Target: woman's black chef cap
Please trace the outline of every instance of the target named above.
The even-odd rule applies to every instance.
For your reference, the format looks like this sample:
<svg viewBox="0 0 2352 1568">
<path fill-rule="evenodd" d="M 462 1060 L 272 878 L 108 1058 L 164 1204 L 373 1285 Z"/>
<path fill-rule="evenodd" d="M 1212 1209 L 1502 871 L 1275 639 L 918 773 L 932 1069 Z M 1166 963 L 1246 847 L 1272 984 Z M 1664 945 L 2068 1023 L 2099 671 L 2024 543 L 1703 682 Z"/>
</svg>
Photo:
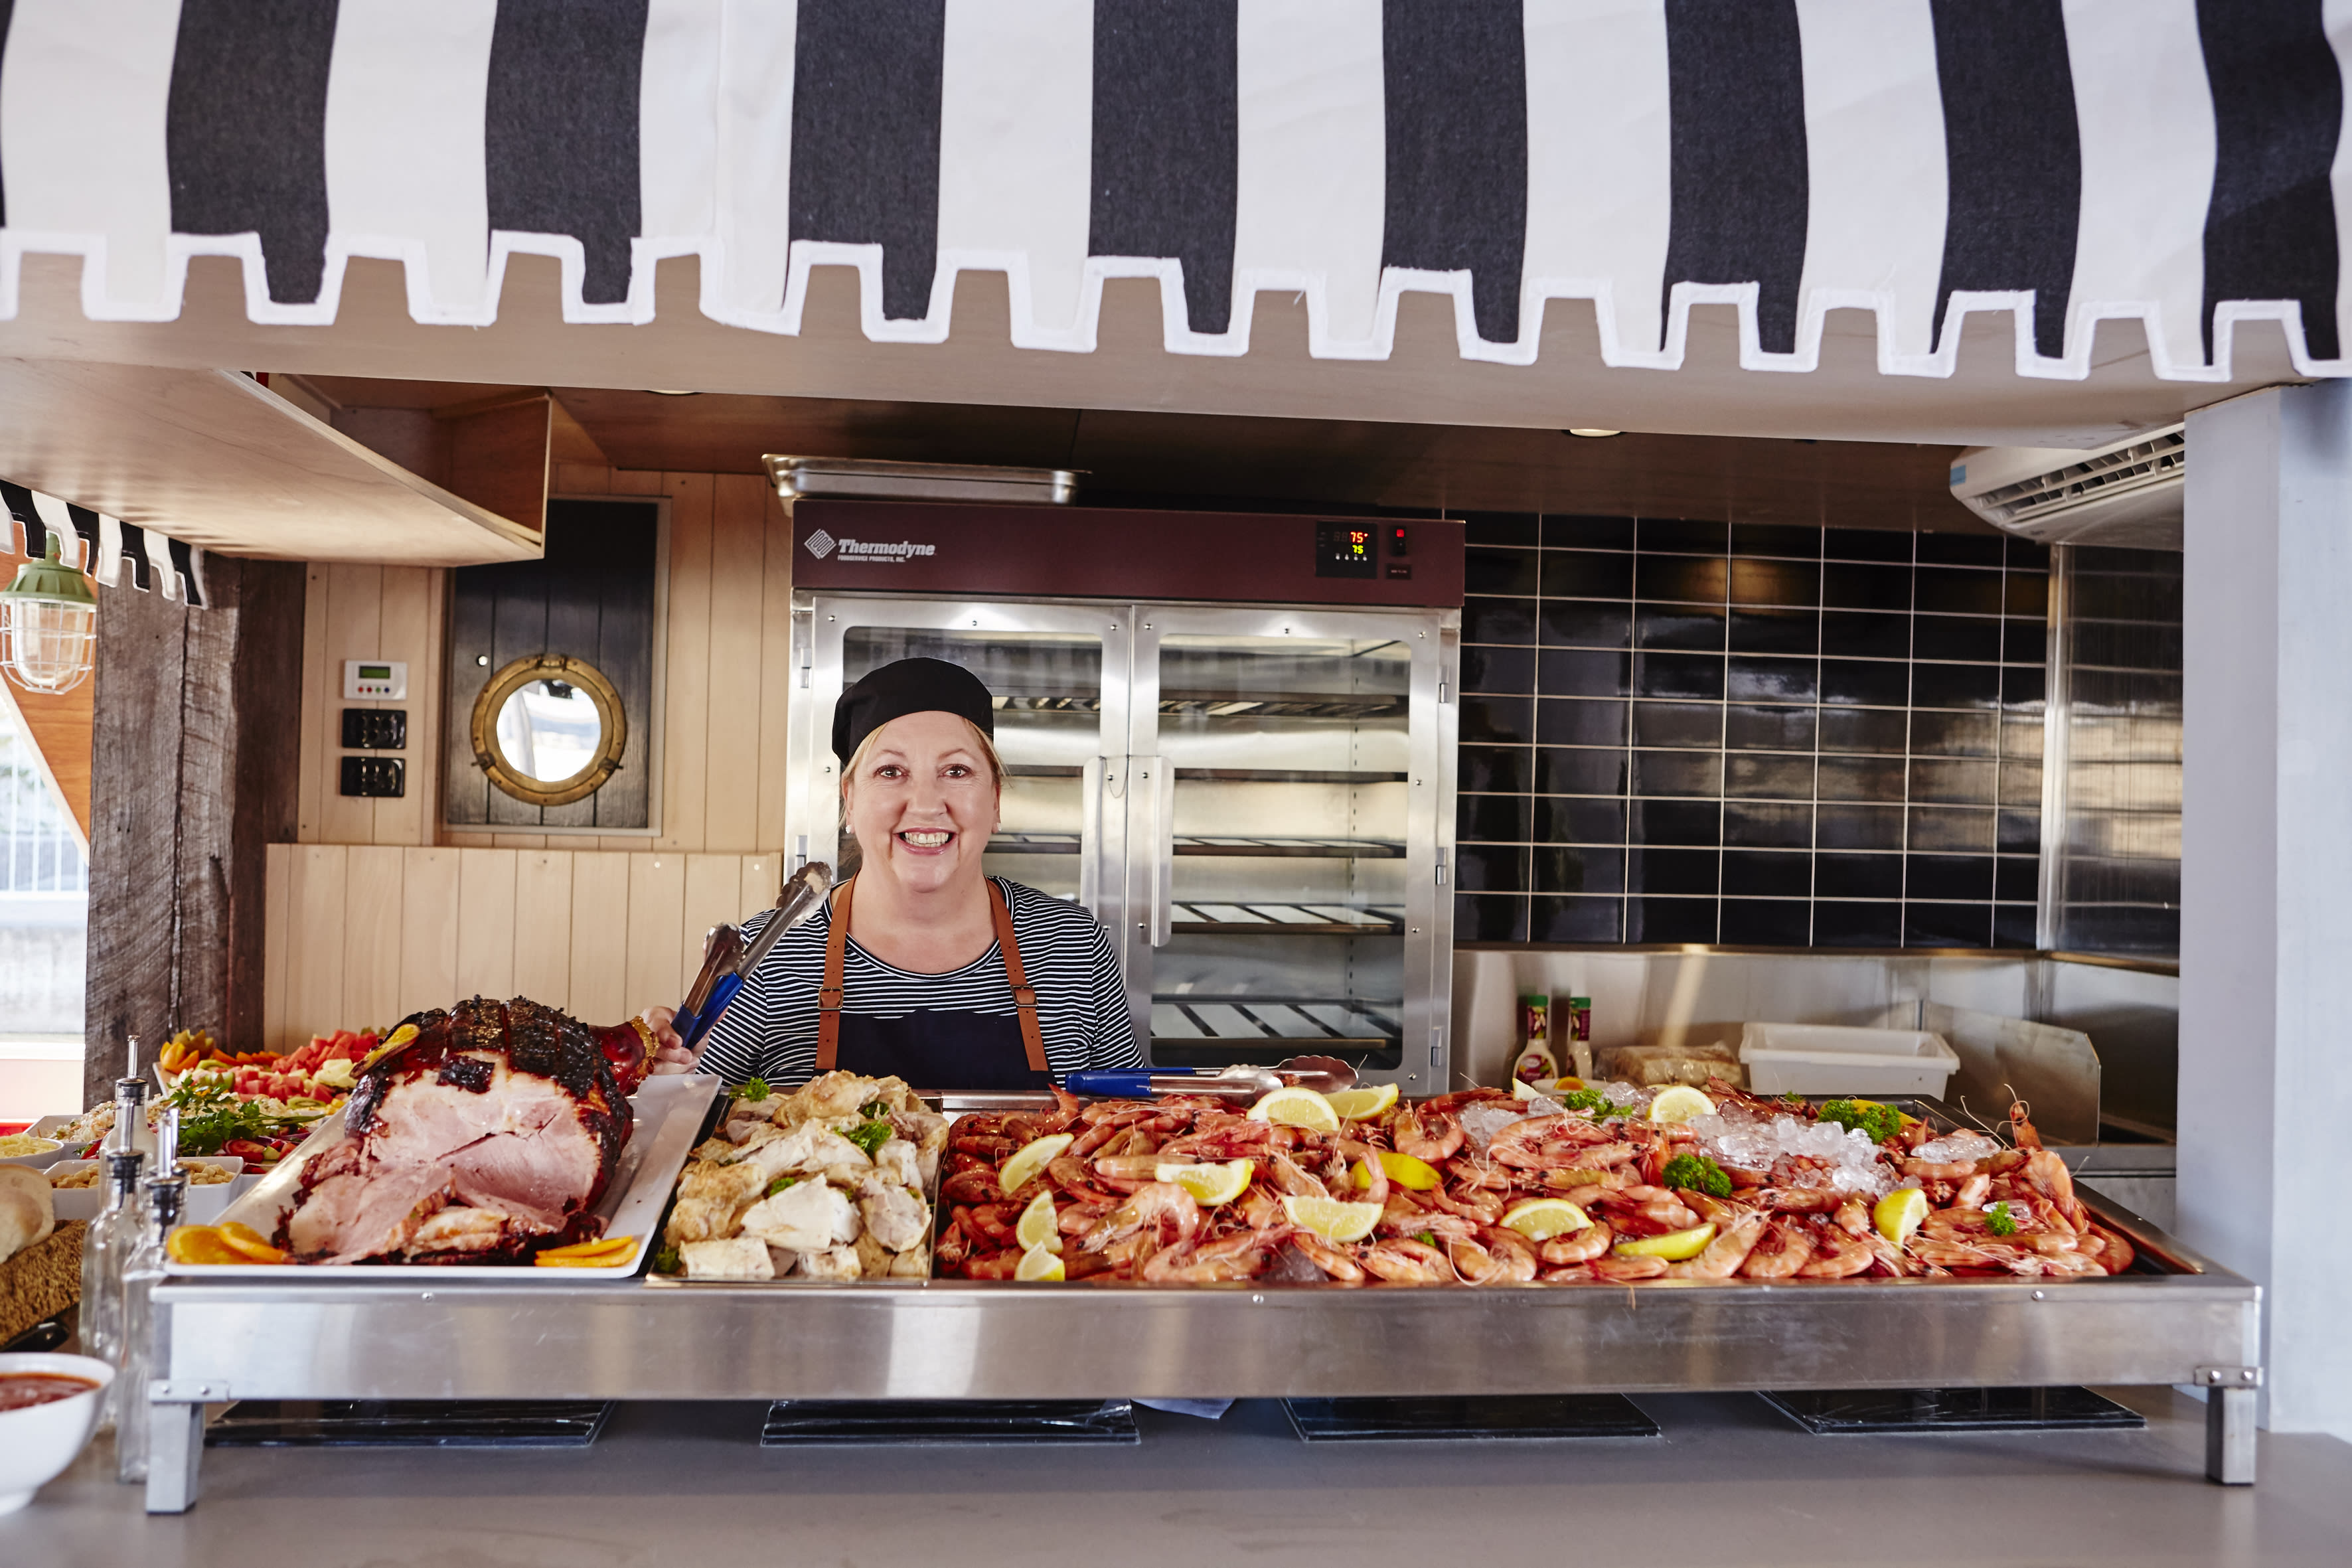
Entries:
<svg viewBox="0 0 2352 1568">
<path fill-rule="evenodd" d="M 993 710 L 992 695 L 981 680 L 962 667 L 935 658 L 908 658 L 877 668 L 845 689 L 836 704 L 832 731 L 832 748 L 845 766 L 869 734 L 897 718 L 917 712 L 943 711 L 966 719 L 993 741 Z"/>
</svg>

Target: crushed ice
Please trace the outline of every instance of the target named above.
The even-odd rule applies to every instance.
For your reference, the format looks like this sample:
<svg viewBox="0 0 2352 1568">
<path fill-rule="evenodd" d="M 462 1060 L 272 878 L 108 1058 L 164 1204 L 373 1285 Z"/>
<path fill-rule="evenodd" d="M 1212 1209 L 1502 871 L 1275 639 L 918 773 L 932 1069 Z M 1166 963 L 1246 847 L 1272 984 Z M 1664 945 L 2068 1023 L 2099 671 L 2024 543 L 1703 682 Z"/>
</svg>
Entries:
<svg viewBox="0 0 2352 1568">
<path fill-rule="evenodd" d="M 1768 1120 L 1742 1112 L 1696 1117 L 1687 1124 L 1705 1148 L 1725 1165 L 1754 1171 L 1770 1171 L 1782 1158 L 1794 1157 L 1815 1162 L 1827 1177 L 1823 1184 L 1840 1194 L 1878 1196 L 1891 1189 L 1894 1176 L 1879 1157 L 1879 1150 L 1865 1134 L 1830 1121 L 1810 1121 L 1787 1114 L 1775 1114 Z"/>
<path fill-rule="evenodd" d="M 1459 1113 L 1458 1120 L 1471 1145 L 1481 1152 L 1487 1148 L 1493 1137 L 1503 1129 L 1522 1120 L 1527 1113 L 1517 1105 L 1506 1106 L 1496 1104 L 1482 1103 L 1470 1106 Z M 1554 1107 L 1553 1113 L 1557 1113 L 1559 1108 Z"/>
<path fill-rule="evenodd" d="M 1918 1146 L 1911 1155 L 1921 1161 L 1937 1163 L 1954 1163 L 1980 1161 L 2000 1152 L 2003 1146 L 1995 1139 L 1972 1130 L 1961 1129 Z"/>
</svg>

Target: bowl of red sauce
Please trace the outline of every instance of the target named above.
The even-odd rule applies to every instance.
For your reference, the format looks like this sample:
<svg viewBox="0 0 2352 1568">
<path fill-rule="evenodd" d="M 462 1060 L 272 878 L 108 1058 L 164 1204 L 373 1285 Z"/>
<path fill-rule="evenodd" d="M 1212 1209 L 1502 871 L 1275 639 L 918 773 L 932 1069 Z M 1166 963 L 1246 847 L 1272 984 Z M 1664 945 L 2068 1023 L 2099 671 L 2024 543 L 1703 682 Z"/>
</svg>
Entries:
<svg viewBox="0 0 2352 1568">
<path fill-rule="evenodd" d="M 0 1516 L 28 1505 L 38 1488 L 66 1469 L 86 1444 L 97 1422 L 101 1394 L 113 1379 L 114 1368 L 106 1362 L 73 1353 L 0 1353 Z"/>
</svg>

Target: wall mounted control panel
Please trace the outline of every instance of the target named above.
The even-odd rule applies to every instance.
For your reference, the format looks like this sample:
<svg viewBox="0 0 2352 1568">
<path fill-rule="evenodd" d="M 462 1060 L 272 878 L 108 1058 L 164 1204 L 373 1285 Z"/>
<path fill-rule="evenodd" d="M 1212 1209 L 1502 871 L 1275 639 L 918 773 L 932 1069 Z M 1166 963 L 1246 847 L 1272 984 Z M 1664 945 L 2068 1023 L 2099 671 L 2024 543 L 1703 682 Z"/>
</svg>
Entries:
<svg viewBox="0 0 2352 1568">
<path fill-rule="evenodd" d="M 405 749 L 406 710 L 403 709 L 369 709 L 347 708 L 341 711 L 341 745 L 349 750 L 397 751 Z"/>
<path fill-rule="evenodd" d="M 341 759 L 340 794 L 344 796 L 376 798 L 399 798 L 404 795 L 404 763 L 401 759 L 377 756 L 346 755 Z"/>
<path fill-rule="evenodd" d="M 343 665 L 343 697 L 345 700 L 401 700 L 405 698 L 407 666 L 404 660 L 346 660 Z"/>
</svg>

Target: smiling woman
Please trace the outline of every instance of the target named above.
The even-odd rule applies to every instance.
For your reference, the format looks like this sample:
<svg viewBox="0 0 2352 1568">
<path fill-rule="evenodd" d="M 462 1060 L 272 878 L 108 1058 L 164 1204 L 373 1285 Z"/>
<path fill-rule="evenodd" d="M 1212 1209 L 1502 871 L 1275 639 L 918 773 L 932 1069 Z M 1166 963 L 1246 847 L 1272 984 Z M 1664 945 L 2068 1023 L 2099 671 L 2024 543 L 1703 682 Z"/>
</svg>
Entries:
<svg viewBox="0 0 2352 1568">
<path fill-rule="evenodd" d="M 844 691 L 834 718 L 833 751 L 843 759 L 843 817 L 860 856 L 856 875 L 838 887 L 829 909 L 787 935 L 760 964 L 711 1033 L 700 1066 L 734 1082 L 755 1077 L 783 1086 L 836 1068 L 877 1077 L 896 1075 L 920 1089 L 1041 1088 L 1074 1069 L 1142 1066 L 1115 959 L 1104 933 L 1083 908 L 982 871 L 982 856 L 999 821 L 1003 772 L 993 745 L 993 700 L 979 679 L 959 665 L 912 658 L 878 668 Z M 747 942 L 761 929 L 758 919 L 743 928 Z"/>
</svg>

